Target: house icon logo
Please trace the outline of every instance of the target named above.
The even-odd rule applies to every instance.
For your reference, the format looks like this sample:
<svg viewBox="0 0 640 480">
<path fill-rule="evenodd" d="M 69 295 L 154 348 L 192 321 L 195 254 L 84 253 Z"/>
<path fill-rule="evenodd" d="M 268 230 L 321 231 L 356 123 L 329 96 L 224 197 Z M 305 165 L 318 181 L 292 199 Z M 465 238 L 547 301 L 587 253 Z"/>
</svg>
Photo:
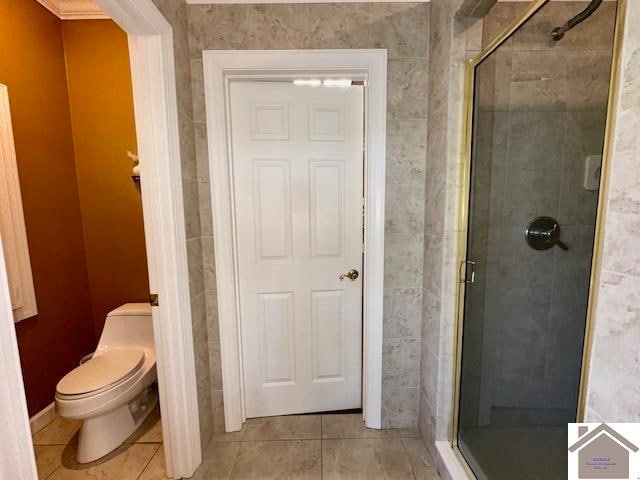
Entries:
<svg viewBox="0 0 640 480">
<path fill-rule="evenodd" d="M 640 449 L 626 437 L 630 435 L 622 435 L 618 429 L 603 423 L 601 424 L 586 424 L 577 425 L 578 440 L 569 447 L 569 479 L 616 479 L 633 480 L 640 479 L 640 471 L 636 471 L 635 455 Z M 640 438 L 640 425 L 628 424 L 619 424 L 635 427 L 631 432 L 637 432 L 634 438 Z M 569 424 L 569 431 L 570 439 L 572 431 L 571 426 L 576 424 Z"/>
</svg>

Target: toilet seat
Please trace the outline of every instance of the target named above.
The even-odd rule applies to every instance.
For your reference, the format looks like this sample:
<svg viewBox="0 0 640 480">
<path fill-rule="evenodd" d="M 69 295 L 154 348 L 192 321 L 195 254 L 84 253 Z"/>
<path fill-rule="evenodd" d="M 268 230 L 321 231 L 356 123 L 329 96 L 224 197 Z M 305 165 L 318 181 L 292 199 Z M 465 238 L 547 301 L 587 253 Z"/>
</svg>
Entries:
<svg viewBox="0 0 640 480">
<path fill-rule="evenodd" d="M 77 399 L 99 394 L 124 382 L 133 376 L 143 367 L 145 359 L 145 352 L 141 349 L 109 349 L 95 356 L 63 377 L 56 387 L 56 395 L 61 398 Z"/>
</svg>

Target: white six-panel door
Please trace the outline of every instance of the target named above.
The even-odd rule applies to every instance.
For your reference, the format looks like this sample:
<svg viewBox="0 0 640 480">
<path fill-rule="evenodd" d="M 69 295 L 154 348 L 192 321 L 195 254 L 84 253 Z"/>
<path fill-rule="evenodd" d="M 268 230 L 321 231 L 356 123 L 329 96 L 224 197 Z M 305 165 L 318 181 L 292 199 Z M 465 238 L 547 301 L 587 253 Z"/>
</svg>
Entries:
<svg viewBox="0 0 640 480">
<path fill-rule="evenodd" d="M 247 417 L 254 417 L 357 408 L 361 406 L 363 186 L 363 87 L 298 86 L 288 82 L 239 82 L 231 82 L 230 101 L 232 156 L 236 218 L 244 381 Z M 354 268 L 361 274 L 355 281 L 338 277 Z"/>
</svg>

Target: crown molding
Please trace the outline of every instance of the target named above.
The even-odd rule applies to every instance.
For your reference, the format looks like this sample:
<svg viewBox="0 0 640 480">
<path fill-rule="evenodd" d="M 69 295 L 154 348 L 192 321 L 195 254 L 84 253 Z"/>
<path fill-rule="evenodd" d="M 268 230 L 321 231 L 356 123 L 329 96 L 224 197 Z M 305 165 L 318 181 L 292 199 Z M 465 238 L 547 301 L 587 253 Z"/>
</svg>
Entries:
<svg viewBox="0 0 640 480">
<path fill-rule="evenodd" d="M 36 0 L 42 5 L 62 20 L 104 19 L 110 18 L 107 14 L 100 9 L 93 1 L 89 0 Z"/>
</svg>

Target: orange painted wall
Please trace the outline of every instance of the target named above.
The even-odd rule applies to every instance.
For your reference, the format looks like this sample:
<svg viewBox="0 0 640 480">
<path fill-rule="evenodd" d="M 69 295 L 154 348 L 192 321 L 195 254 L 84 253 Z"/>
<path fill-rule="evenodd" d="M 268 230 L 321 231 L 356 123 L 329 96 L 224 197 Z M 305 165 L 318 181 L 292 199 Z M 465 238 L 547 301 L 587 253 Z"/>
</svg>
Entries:
<svg viewBox="0 0 640 480">
<path fill-rule="evenodd" d="M 0 5 L 0 82 L 8 85 L 26 225 L 39 315 L 16 324 L 19 347 L 30 415 L 35 414 L 54 400 L 55 387 L 60 378 L 77 366 L 81 357 L 94 350 L 108 311 L 123 303 L 148 300 L 148 286 L 141 199 L 131 180 L 131 162 L 126 155 L 126 150 L 137 151 L 126 35 L 111 20 L 61 21 L 34 0 L 1 0 Z"/>
<path fill-rule="evenodd" d="M 39 314 L 16 324 L 22 366 L 30 415 L 34 414 L 53 401 L 56 383 L 67 372 L 76 366 L 81 357 L 94 349 L 96 340 L 91 318 L 91 306 L 75 165 L 65 67 L 61 21 L 34 0 L 1 0 L 0 5 L 0 81 L 8 87 L 27 234 Z"/>
<path fill-rule="evenodd" d="M 125 152 L 137 152 L 127 38 L 126 34 L 111 20 L 63 21 L 63 31 L 74 147 L 90 290 L 95 334 L 99 337 L 107 312 L 124 303 L 148 301 L 149 288 L 144 238 L 141 198 L 130 177 L 132 164 Z"/>
</svg>

